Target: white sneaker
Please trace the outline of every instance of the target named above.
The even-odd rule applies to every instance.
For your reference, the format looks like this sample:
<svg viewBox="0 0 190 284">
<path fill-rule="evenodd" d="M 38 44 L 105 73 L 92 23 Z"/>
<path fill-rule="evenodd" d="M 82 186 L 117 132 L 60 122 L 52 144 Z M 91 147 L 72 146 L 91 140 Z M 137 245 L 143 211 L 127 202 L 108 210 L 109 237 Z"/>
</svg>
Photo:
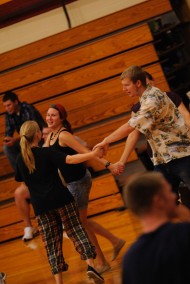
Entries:
<svg viewBox="0 0 190 284">
<path fill-rule="evenodd" d="M 27 241 L 32 239 L 36 236 L 37 236 L 38 233 L 37 232 L 34 227 L 25 227 L 24 230 L 24 235 L 22 239 L 23 241 Z"/>
</svg>

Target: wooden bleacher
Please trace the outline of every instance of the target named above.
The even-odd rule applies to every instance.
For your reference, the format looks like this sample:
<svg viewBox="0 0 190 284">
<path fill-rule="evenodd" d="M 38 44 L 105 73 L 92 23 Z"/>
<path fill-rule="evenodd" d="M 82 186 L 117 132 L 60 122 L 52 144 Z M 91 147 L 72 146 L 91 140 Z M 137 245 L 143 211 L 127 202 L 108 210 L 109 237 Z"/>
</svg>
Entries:
<svg viewBox="0 0 190 284">
<path fill-rule="evenodd" d="M 123 52 L 134 47 L 151 41 L 152 37 L 149 29 L 147 23 L 135 29 L 135 34 L 134 32 L 134 28 L 124 31 L 112 36 L 111 38 L 107 38 L 90 43 L 84 46 L 78 47 L 73 50 L 62 53 L 32 64 L 33 65 L 27 65 L 18 70 L 9 71 L 1 76 L 0 87 L 0 92 L 5 89 L 5 85 L 7 90 L 20 87 L 41 80 L 45 78 L 51 77 L 57 74 L 61 74 L 65 73 L 65 72 L 96 61 L 118 53 Z M 128 42 L 128 38 L 133 39 Z"/>
<path fill-rule="evenodd" d="M 50 55 L 76 46 L 98 38 L 117 31 L 130 26 L 141 22 L 146 21 L 151 18 L 163 14 L 172 10 L 171 6 L 170 1 L 166 0 L 150 0 L 139 4 L 125 9 L 107 16 L 90 22 L 71 29 L 46 38 L 8 52 L 4 53 L 0 55 L 0 63 L 1 61 L 0 71 L 6 70 L 13 67 L 30 62 L 34 60 L 42 58 Z"/>
<path fill-rule="evenodd" d="M 93 108 L 98 110 L 98 108 L 101 113 L 101 107 L 104 102 L 108 103 L 109 101 L 112 105 L 111 100 L 107 101 L 102 95 L 101 92 L 94 97 L 94 99 L 97 99 L 97 105 L 89 104 L 87 102 L 88 106 L 92 108 L 92 113 L 88 107 L 89 113 L 83 112 L 84 121 L 81 121 L 81 116 L 80 111 L 83 107 L 82 111 L 86 109 L 85 101 L 88 100 L 88 94 L 91 90 L 95 96 L 94 89 L 98 90 L 98 86 L 96 87 L 92 86 L 88 87 L 87 92 L 87 96 L 85 96 L 85 89 L 81 89 L 78 96 L 78 92 L 63 94 L 52 99 L 51 93 L 56 87 L 56 82 L 61 89 L 66 88 L 60 78 L 56 78 L 52 83 L 50 78 L 47 82 L 40 82 L 39 85 L 37 84 L 32 85 L 29 91 L 29 87 L 27 87 L 28 91 L 28 95 L 33 93 L 37 95 L 36 96 L 40 97 L 40 90 L 44 89 L 44 94 L 49 94 L 49 99 L 35 105 L 38 110 L 45 116 L 48 108 L 52 102 L 58 102 L 56 101 L 62 102 L 67 101 L 65 107 L 68 107 L 68 114 L 73 116 L 69 119 L 74 129 L 84 126 L 88 124 L 96 122 L 96 118 L 98 120 L 102 120 L 102 116 L 98 117 L 98 115 L 94 114 Z M 78 84 L 81 88 L 80 84 L 82 80 L 81 76 L 85 74 L 86 71 L 88 75 L 89 69 L 88 71 L 86 66 L 85 68 L 76 71 L 70 72 L 73 74 L 65 74 L 65 81 L 68 89 L 72 88 L 76 89 Z M 129 111 L 131 106 L 138 99 L 130 98 L 126 99 L 126 95 L 122 94 L 121 85 L 117 86 L 117 97 L 115 100 L 120 100 L 120 96 L 122 101 L 129 106 L 125 109 L 126 104 L 123 108 L 125 111 Z M 108 67 L 107 64 L 107 59 L 104 65 L 103 63 L 99 68 L 95 63 L 94 67 L 94 71 L 91 65 L 90 68 L 95 73 L 90 74 L 94 81 L 95 79 L 95 74 L 99 69 L 103 70 Z M 162 77 L 162 82 L 164 81 L 161 87 L 165 86 L 164 90 L 168 89 L 167 83 L 164 79 L 163 71 L 161 69 L 160 65 L 158 64 L 156 69 L 160 69 L 159 73 L 159 77 Z M 3 136 L 4 130 L 4 117 L 2 114 L 0 117 L 0 135 Z M 124 66 L 128 66 L 126 62 L 119 61 L 114 64 L 119 64 L 120 74 L 124 68 Z M 148 48 L 147 51 L 144 55 L 144 59 L 146 59 L 146 54 L 148 55 L 151 50 L 154 52 L 152 58 L 154 63 L 157 58 L 154 50 Z M 113 90 L 111 84 L 109 87 L 109 80 L 105 82 L 104 87 L 108 86 L 108 91 Z M 70 95 L 73 94 L 71 102 L 71 107 L 74 103 L 75 107 L 75 111 L 70 110 Z M 111 70 L 112 74 L 116 72 L 115 77 L 118 73 L 118 69 L 117 71 L 113 63 Z M 22 101 L 27 101 L 31 104 L 30 99 L 28 101 L 27 99 L 26 91 L 24 99 L 20 99 Z M 76 111 L 79 112 L 79 119 L 75 120 L 75 115 Z M 133 59 L 134 54 L 133 53 L 131 59 L 130 66 L 134 62 Z M 154 66 L 151 68 L 144 68 L 148 71 L 154 70 Z M 108 114 L 106 118 L 112 116 L 112 113 L 104 112 Z M 120 105 L 119 110 L 124 103 L 120 104 L 120 101 L 117 101 Z M 89 82 L 89 76 L 84 80 Z M 140 57 L 138 62 L 145 63 L 145 62 L 141 62 Z M 118 110 L 115 115 L 120 114 Z M 73 84 L 70 83 L 73 77 Z M 91 117 L 87 117 L 87 120 L 85 120 L 86 115 Z M 43 105 L 43 109 L 41 109 L 40 105 Z M 120 83 L 117 75 L 118 84 Z M 2 139 L 0 145 L 2 148 Z M 42 93 L 41 99 L 44 97 Z M 115 109 L 111 112 L 115 113 Z M 145 50 L 140 50 L 141 53 Z M 79 79 L 80 83 L 77 83 Z M 84 92 L 84 98 L 83 95 L 83 90 Z M 76 97 L 76 103 L 75 100 L 75 95 Z M 113 62 L 111 59 L 109 61 Z M 120 86 L 120 91 L 118 90 Z M 130 102 L 128 105 L 128 100 Z M 115 105 L 114 103 L 112 109 Z M 100 73 L 98 76 L 100 77 Z M 75 80 L 77 81 L 75 84 Z M 66 77 L 68 80 L 67 82 Z M 98 98 L 99 95 L 99 100 Z M 20 98 L 20 94 L 19 97 Z"/>
<path fill-rule="evenodd" d="M 119 76 L 127 66 L 136 64 L 141 66 L 153 75 L 159 88 L 167 91 L 169 89 L 154 47 L 153 40 L 147 21 L 154 17 L 171 10 L 169 0 L 150 0 L 80 26 L 0 55 L 1 64 L 0 69 L 0 98 L 6 90 L 13 90 L 18 96 L 20 100 L 33 104 L 45 117 L 47 110 L 52 103 L 60 103 L 64 105 L 68 113 L 68 118 L 74 130 L 75 134 L 84 140 L 92 147 L 129 119 L 131 106 L 138 100 L 126 96 L 122 91 Z M 14 191 L 18 183 L 14 182 L 13 172 L 6 158 L 2 152 L 2 138 L 0 144 L 0 208 L 1 212 L 0 223 L 1 234 L 0 242 L 21 236 L 23 232 L 23 223 L 13 200 Z M 90 197 L 89 208 L 89 216 L 107 211 L 122 206 L 123 202 L 116 183 L 114 177 L 97 162 L 91 161 L 90 165 L 98 176 L 93 179 L 93 185 Z M 118 161 L 125 143 L 120 141 L 116 144 L 111 146 L 106 158 L 113 162 Z M 4 128 L 4 108 L 0 103 L 0 137 L 3 138 Z M 137 160 L 137 156 L 134 151 L 128 162 Z"/>
<path fill-rule="evenodd" d="M 17 95 L 18 94 L 20 101 L 24 101 L 30 97 L 31 103 L 43 100 L 57 95 L 64 94 L 69 92 L 98 82 L 109 78 L 114 76 L 118 76 L 125 68 L 127 66 L 134 64 L 144 65 L 154 63 L 152 62 L 158 61 L 158 57 L 152 43 L 150 43 L 143 46 L 130 50 L 126 51 L 121 54 L 115 55 L 109 58 L 103 59 L 73 70 L 68 72 L 63 72 L 63 73 L 46 78 L 37 82 L 32 79 L 28 79 L 30 85 L 27 85 L 21 88 L 16 90 Z M 9 89 L 21 87 L 21 84 L 25 82 L 24 77 L 28 75 L 24 69 L 22 75 L 18 78 L 14 80 L 13 74 L 8 78 L 6 83 L 4 80 L 3 75 L 0 76 L 1 79 L 0 82 L 4 81 L 4 86 L 5 85 L 9 85 Z M 2 88 L 0 91 L 3 92 Z M 14 71 L 14 72 L 16 76 L 16 72 Z M 106 47 L 109 48 L 109 45 Z"/>
<path fill-rule="evenodd" d="M 112 175 L 108 173 L 102 176 L 94 178 L 90 196 L 89 209 L 89 216 L 99 214 L 99 213 L 111 210 L 117 205 L 117 207 L 123 206 L 123 202 L 121 198 L 119 191 L 118 193 L 118 188 Z M 23 236 L 23 229 L 24 225 L 21 219 L 20 214 L 14 202 L 10 202 L 7 204 L 0 206 L 0 232 L 1 230 L 0 239 L 0 243 L 5 241 L 19 237 Z M 31 217 L 32 223 L 36 224 L 34 217 L 34 213 L 31 205 Z M 12 179 L 12 184 L 15 181 Z M 102 188 L 104 189 L 102 192 Z M 14 192 L 14 188 L 13 189 Z"/>
</svg>

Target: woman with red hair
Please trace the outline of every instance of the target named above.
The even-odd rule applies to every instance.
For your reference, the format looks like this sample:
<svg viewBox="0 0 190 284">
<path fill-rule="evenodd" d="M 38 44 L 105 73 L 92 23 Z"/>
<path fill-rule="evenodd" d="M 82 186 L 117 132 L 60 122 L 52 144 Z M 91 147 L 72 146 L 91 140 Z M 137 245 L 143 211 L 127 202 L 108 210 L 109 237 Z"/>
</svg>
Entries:
<svg viewBox="0 0 190 284">
<path fill-rule="evenodd" d="M 60 168 L 61 173 L 66 183 L 69 190 L 72 194 L 78 206 L 81 221 L 86 230 L 92 243 L 95 245 L 97 254 L 97 270 L 100 273 L 110 270 L 110 266 L 106 260 L 97 240 L 95 233 L 102 235 L 106 238 L 112 243 L 113 247 L 113 251 L 112 260 L 114 260 L 117 256 L 124 245 L 125 241 L 115 236 L 100 225 L 95 222 L 91 220 L 87 219 L 87 214 L 89 194 L 91 189 L 92 181 L 90 173 L 84 164 L 80 162 L 80 164 L 71 165 L 65 164 Z M 56 105 L 51 105 L 47 112 L 46 119 L 47 124 L 53 130 L 46 142 L 45 146 L 49 146 L 54 148 L 59 151 L 63 152 L 66 154 L 73 155 L 77 153 L 85 153 L 89 152 L 89 149 L 80 143 L 75 137 L 72 130 L 71 125 L 67 119 L 67 113 L 64 107 L 59 104 L 54 104 Z M 101 162 L 105 165 L 107 161 L 105 159 L 101 159 Z M 109 168 L 111 170 L 112 165 L 110 165 Z"/>
</svg>

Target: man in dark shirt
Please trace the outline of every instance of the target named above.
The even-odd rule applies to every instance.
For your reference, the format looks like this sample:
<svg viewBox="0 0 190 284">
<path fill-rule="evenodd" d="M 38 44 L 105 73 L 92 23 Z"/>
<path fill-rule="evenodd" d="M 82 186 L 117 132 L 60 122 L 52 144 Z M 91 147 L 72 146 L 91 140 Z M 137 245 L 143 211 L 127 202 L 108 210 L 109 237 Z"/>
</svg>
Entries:
<svg viewBox="0 0 190 284">
<path fill-rule="evenodd" d="M 14 137 L 14 133 L 17 132 L 19 135 L 20 128 L 22 124 L 26 121 L 31 120 L 35 120 L 39 125 L 41 129 L 42 129 L 45 124 L 44 120 L 39 112 L 31 105 L 25 102 L 20 102 L 17 95 L 15 93 L 11 92 L 6 92 L 4 96 L 3 97 L 3 104 L 5 108 L 6 111 L 5 116 L 5 135 L 4 139 L 3 148 L 4 152 L 13 168 L 15 171 L 16 164 L 16 160 L 18 153 L 20 153 L 19 137 Z"/>
<path fill-rule="evenodd" d="M 189 268 L 190 262 L 190 223 L 171 223 L 171 220 L 177 216 L 178 207 L 176 204 L 176 195 L 171 191 L 171 186 L 165 179 L 161 173 L 155 172 L 147 172 L 147 173 L 135 175 L 129 182 L 126 187 L 124 193 L 124 198 L 129 209 L 138 216 L 142 225 L 143 233 L 128 250 L 124 256 L 122 266 L 122 284 L 154 284 L 166 284 L 170 283 L 175 284 L 187 284 L 190 280 L 190 272 Z"/>
</svg>

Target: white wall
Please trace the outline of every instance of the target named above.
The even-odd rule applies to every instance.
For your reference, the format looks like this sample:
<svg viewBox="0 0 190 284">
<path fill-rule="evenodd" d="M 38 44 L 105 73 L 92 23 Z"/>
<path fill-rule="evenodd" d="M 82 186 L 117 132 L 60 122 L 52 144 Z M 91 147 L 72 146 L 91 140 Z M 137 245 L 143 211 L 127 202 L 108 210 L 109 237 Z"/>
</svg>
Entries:
<svg viewBox="0 0 190 284">
<path fill-rule="evenodd" d="M 4 28 L 0 30 L 0 54 L 5 52 L 27 44 L 52 35 L 63 31 L 68 29 L 67 21 L 62 8 L 58 8 L 50 11 L 46 13 L 36 16 L 15 24 Z M 123 9 L 137 4 L 148 0 L 79 0 L 68 5 L 67 6 L 67 10 L 71 20 L 72 28 L 79 25 L 101 17 L 115 12 Z"/>
</svg>

